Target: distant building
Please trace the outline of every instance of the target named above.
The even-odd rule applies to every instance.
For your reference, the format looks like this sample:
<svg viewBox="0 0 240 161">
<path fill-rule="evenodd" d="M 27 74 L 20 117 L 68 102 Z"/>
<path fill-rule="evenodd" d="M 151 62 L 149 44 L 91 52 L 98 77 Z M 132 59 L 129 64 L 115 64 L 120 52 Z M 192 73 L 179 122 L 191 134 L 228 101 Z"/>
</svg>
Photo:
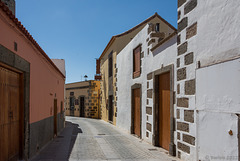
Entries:
<svg viewBox="0 0 240 161">
<path fill-rule="evenodd" d="M 12 13 L 5 4 L 12 6 L 16 2 L 12 0 L 6 1 L 0 1 L 0 74 L 0 145 L 0 160 L 27 160 L 32 157 L 38 152 L 51 140 L 56 136 L 64 126 L 64 111 L 63 107 L 64 103 L 64 92 L 65 76 L 55 64 L 51 60 L 22 24 L 18 20 L 14 15 L 14 9 Z"/>
<path fill-rule="evenodd" d="M 66 92 L 65 101 L 65 109 L 66 107 L 65 115 L 68 116 L 84 117 L 91 118 L 101 118 L 100 111 L 99 97 L 100 91 L 100 81 L 90 80 L 88 81 L 78 82 L 74 83 L 70 83 L 65 85 L 65 94 Z"/>
</svg>

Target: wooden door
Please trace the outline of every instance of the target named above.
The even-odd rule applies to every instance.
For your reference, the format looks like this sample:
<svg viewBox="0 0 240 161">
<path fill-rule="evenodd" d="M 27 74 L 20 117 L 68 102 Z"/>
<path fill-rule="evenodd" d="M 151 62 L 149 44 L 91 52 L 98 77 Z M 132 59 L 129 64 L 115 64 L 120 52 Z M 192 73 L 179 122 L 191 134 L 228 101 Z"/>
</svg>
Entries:
<svg viewBox="0 0 240 161">
<path fill-rule="evenodd" d="M 74 97 L 70 97 L 70 116 L 74 116 L 75 105 L 74 102 Z"/>
<path fill-rule="evenodd" d="M 111 121 L 112 123 L 113 119 L 113 96 L 111 96 L 113 95 L 109 96 L 109 102 L 108 107 L 109 105 L 108 109 L 109 107 L 108 113 L 109 111 L 109 121 Z"/>
<path fill-rule="evenodd" d="M 57 99 L 54 99 L 54 136 L 57 136 Z"/>
<path fill-rule="evenodd" d="M 21 105 L 20 94 L 21 87 L 20 86 L 21 76 L 17 73 L 2 67 L 0 67 L 0 161 L 18 160 L 19 159 L 21 143 L 20 145 L 20 109 Z"/>
<path fill-rule="evenodd" d="M 159 145 L 163 148 L 167 150 L 169 150 L 170 138 L 170 74 L 169 72 L 167 73 L 161 74 L 159 77 Z"/>
<path fill-rule="evenodd" d="M 140 137 L 141 137 L 141 112 L 140 107 L 141 109 L 140 94 L 140 88 L 136 88 L 138 89 L 133 89 L 133 111 L 134 113 L 133 118 L 134 116 L 133 121 L 134 129 L 133 129 L 134 134 Z"/>
<path fill-rule="evenodd" d="M 84 117 L 85 115 L 85 98 L 84 97 L 80 97 L 80 117 Z"/>
</svg>

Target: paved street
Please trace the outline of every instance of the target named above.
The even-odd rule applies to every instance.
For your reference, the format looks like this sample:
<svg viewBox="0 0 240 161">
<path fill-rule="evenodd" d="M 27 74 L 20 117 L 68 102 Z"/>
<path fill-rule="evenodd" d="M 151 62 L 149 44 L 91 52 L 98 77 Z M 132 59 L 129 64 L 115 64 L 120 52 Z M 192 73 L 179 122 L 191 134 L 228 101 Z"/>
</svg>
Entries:
<svg viewBox="0 0 240 161">
<path fill-rule="evenodd" d="M 39 160 L 47 161 L 58 160 L 67 160 L 68 156 L 70 161 L 90 161 L 94 160 L 103 161 L 107 160 L 116 161 L 173 161 L 179 159 L 167 155 L 165 150 L 151 145 L 133 136 L 121 131 L 121 130 L 114 126 L 101 120 L 82 118 L 70 117 L 66 117 L 66 127 L 63 131 L 58 138 L 55 139 L 32 160 Z"/>
</svg>

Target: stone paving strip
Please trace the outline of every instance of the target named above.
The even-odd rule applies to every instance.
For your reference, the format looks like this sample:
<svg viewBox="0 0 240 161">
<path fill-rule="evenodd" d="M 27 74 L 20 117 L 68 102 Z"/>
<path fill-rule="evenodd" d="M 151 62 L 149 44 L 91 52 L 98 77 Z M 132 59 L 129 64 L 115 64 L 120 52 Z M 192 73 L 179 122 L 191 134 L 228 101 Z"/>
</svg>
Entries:
<svg viewBox="0 0 240 161">
<path fill-rule="evenodd" d="M 82 132 L 78 134 L 76 140 L 69 158 L 70 161 L 176 161 L 180 160 L 174 157 L 169 156 L 165 150 L 157 147 L 155 147 L 146 142 L 127 133 L 122 131 L 118 128 L 112 125 L 101 120 L 82 118 L 66 117 L 66 121 L 68 121 L 78 125 Z"/>
</svg>

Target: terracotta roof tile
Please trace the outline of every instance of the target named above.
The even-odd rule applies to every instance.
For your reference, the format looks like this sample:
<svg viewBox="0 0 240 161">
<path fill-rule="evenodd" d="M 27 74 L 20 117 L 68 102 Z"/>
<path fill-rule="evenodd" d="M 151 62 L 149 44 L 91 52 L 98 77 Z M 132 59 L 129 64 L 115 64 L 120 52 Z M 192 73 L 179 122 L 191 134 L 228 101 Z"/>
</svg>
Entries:
<svg viewBox="0 0 240 161">
<path fill-rule="evenodd" d="M 48 61 L 61 75 L 65 78 L 65 77 L 62 73 L 58 68 L 52 61 L 44 51 L 34 39 L 30 33 L 28 31 L 15 16 L 16 15 L 13 15 L 12 11 L 0 0 L 0 9 L 4 11 L 9 18 L 9 20 L 10 18 L 13 22 L 18 28 L 33 44 L 39 51 Z"/>
</svg>

